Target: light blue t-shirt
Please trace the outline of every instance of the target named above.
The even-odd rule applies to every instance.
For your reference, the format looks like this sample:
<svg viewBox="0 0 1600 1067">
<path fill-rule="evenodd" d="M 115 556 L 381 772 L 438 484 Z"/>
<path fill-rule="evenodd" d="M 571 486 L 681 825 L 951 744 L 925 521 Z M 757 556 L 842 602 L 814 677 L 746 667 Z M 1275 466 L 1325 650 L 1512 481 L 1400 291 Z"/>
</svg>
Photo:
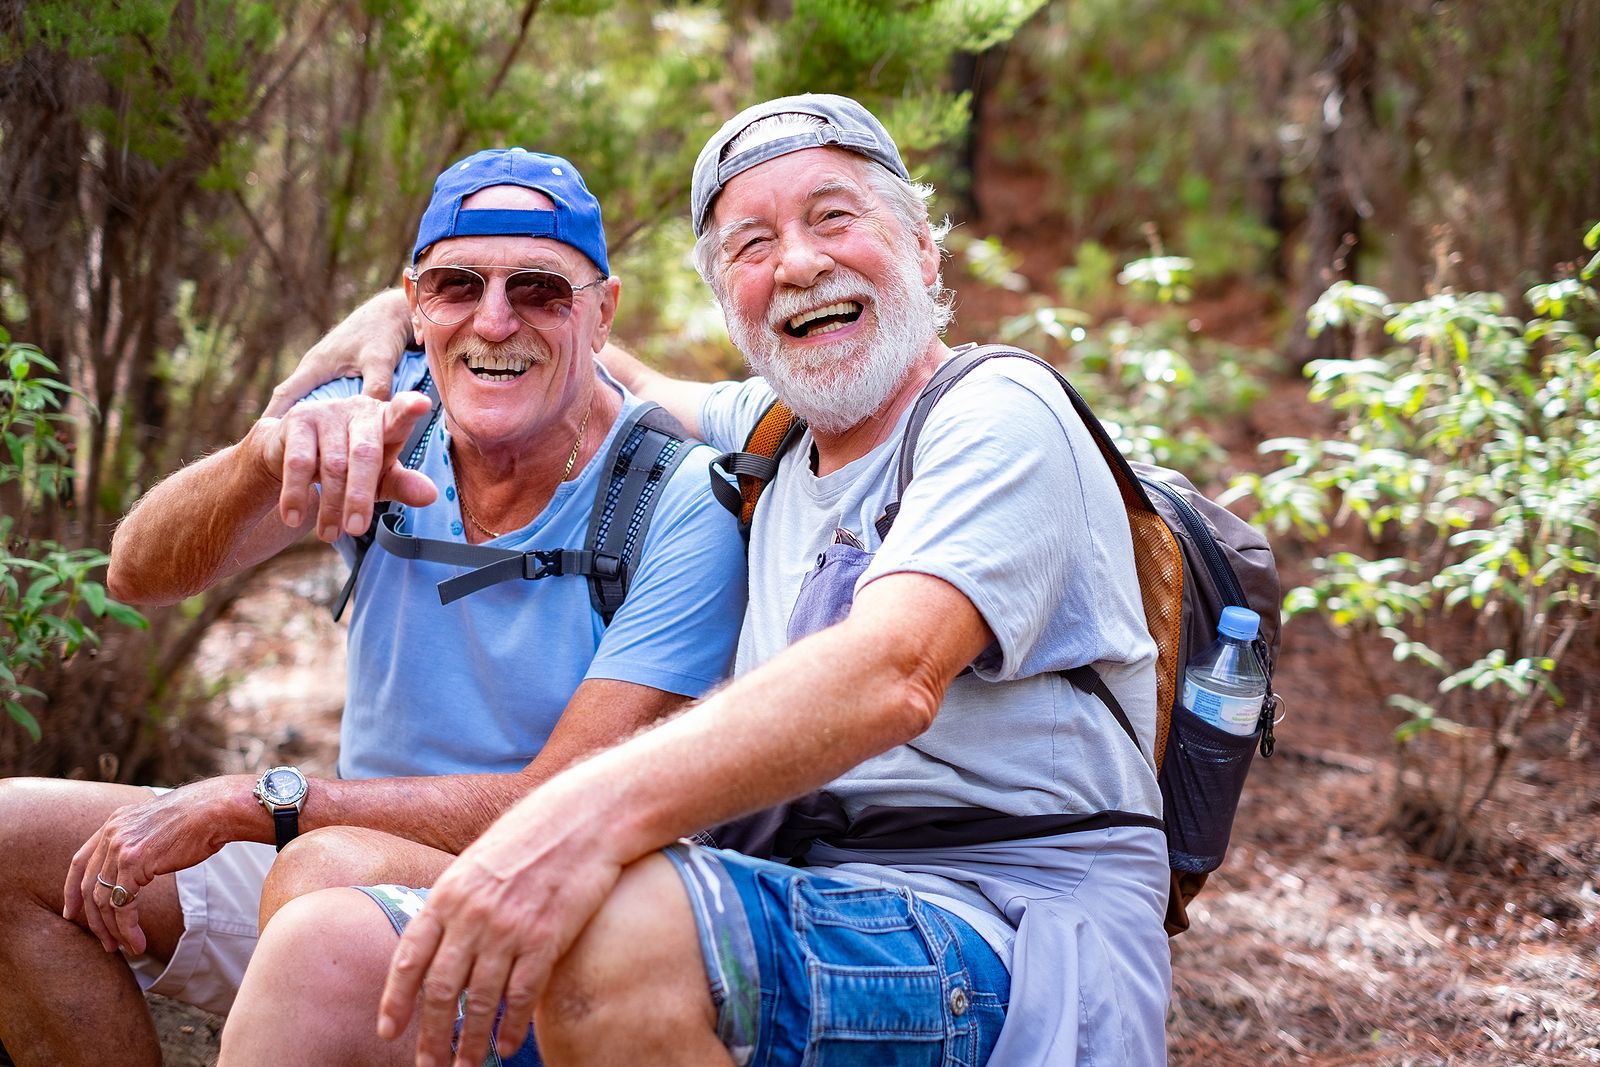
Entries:
<svg viewBox="0 0 1600 1067">
<path fill-rule="evenodd" d="M 632 572 L 628 596 L 607 627 L 591 607 L 589 582 L 582 575 L 506 581 L 441 606 L 436 585 L 464 569 L 394 557 L 374 543 L 362 564 L 351 604 L 346 707 L 342 717 L 339 773 L 346 778 L 514 771 L 523 768 L 541 749 L 576 688 L 585 678 L 614 679 L 696 698 L 726 676 L 745 604 L 744 552 L 734 519 L 709 492 L 709 449 L 697 444 L 664 487 Z M 602 461 L 624 416 L 641 403 L 601 370 L 602 381 L 623 395 L 623 408 L 599 451 L 574 480 L 562 483 L 544 511 L 526 526 L 487 544 L 521 551 L 583 548 L 596 492 L 610 483 Z M 439 498 L 427 507 L 407 510 L 403 533 L 465 542 L 444 419 L 439 419 L 419 469 L 439 487 Z M 421 354 L 408 354 L 395 373 L 396 391 L 416 386 L 427 366 Z M 316 390 L 308 399 L 331 399 L 358 394 L 359 379 L 342 379 Z M 355 553 L 354 541 L 344 536 L 335 545 L 348 562 Z"/>
</svg>

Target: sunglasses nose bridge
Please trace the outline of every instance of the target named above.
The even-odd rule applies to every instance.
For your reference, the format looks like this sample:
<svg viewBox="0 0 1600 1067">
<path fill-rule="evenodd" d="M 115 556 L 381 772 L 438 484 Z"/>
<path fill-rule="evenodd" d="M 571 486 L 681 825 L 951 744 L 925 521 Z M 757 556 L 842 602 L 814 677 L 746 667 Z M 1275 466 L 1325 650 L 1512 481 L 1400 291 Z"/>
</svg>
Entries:
<svg viewBox="0 0 1600 1067">
<path fill-rule="evenodd" d="M 489 340 L 502 340 L 516 332 L 526 322 L 517 308 L 511 303 L 507 287 L 507 275 L 485 277 L 480 274 L 482 289 L 477 305 L 473 310 L 474 327 L 479 334 Z"/>
</svg>

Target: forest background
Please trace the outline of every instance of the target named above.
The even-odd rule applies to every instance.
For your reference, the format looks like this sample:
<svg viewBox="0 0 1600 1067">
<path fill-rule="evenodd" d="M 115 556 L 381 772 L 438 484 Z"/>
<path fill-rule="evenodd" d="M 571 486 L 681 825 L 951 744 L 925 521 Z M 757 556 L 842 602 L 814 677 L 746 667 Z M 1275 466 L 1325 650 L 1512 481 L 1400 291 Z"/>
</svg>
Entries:
<svg viewBox="0 0 1600 1067">
<path fill-rule="evenodd" d="M 1600 845 L 1595 839 L 1596 560 L 1600 558 L 1600 304 L 1593 287 L 1600 234 L 1600 6 L 1581 0 L 947 0 L 930 3 L 753 0 L 669 5 L 593 0 L 0 0 L 0 702 L 0 771 L 170 783 L 291 752 L 297 731 L 242 740 L 226 728 L 229 693 L 253 667 L 203 662 L 263 583 L 249 574 L 172 609 L 137 613 L 108 599 L 99 581 L 114 522 L 157 478 L 242 433 L 301 351 L 366 294 L 395 283 L 435 173 L 478 146 L 521 143 L 577 160 L 605 207 L 614 268 L 625 281 L 619 339 L 669 372 L 703 378 L 743 373 L 708 294 L 688 263 L 687 189 L 693 154 L 723 118 L 758 98 L 808 90 L 852 93 L 877 110 L 955 224 L 945 276 L 962 297 L 950 341 L 1009 339 L 1052 358 L 1090 398 L 1131 456 L 1176 465 L 1270 530 L 1286 580 L 1282 758 L 1260 762 L 1201 928 L 1175 943 L 1174 1059 L 1180 1062 L 1600 1063 Z M 295 611 L 320 611 L 332 591 L 313 581 Z"/>
</svg>

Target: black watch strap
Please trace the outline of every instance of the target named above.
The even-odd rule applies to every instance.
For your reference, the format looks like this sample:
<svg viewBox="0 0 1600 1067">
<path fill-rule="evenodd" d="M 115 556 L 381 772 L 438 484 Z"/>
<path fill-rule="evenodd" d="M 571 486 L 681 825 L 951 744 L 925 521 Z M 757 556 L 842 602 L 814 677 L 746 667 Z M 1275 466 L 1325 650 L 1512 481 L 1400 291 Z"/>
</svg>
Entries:
<svg viewBox="0 0 1600 1067">
<path fill-rule="evenodd" d="M 276 834 L 276 847 L 280 851 L 299 834 L 299 810 L 293 806 L 274 810 L 273 815 Z"/>
</svg>

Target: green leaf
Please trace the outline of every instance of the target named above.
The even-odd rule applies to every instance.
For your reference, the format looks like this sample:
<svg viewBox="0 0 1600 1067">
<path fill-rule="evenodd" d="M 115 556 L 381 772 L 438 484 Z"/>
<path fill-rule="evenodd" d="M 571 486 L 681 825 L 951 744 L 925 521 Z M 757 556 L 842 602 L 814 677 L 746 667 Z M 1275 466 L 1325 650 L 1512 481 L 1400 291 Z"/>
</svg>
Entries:
<svg viewBox="0 0 1600 1067">
<path fill-rule="evenodd" d="M 150 625 L 148 621 L 140 612 L 135 609 L 115 600 L 107 599 L 105 606 L 106 615 L 117 622 L 129 627 L 141 630 L 148 630 Z"/>
<path fill-rule="evenodd" d="M 79 584 L 78 589 L 85 603 L 96 617 L 100 617 L 105 614 L 108 600 L 104 587 L 97 582 L 84 582 Z"/>
<path fill-rule="evenodd" d="M 42 730 L 36 718 L 20 704 L 12 700 L 6 700 L 4 704 L 7 712 L 11 719 L 20 725 L 27 732 L 34 743 L 39 742 L 42 738 Z"/>
</svg>

